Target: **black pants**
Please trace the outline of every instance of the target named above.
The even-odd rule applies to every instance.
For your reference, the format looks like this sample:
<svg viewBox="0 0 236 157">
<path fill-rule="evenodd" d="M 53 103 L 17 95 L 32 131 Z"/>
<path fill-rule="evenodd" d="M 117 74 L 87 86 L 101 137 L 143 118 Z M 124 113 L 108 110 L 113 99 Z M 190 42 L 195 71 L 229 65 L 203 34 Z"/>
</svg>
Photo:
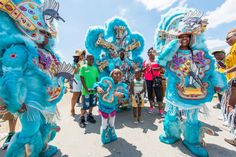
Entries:
<svg viewBox="0 0 236 157">
<path fill-rule="evenodd" d="M 158 102 L 162 102 L 163 101 L 162 92 L 162 88 L 160 87 L 153 87 L 153 81 L 151 80 L 146 80 L 146 84 L 147 88 L 148 96 L 149 101 L 154 101 L 153 93 L 153 89 L 154 90 L 156 98 L 157 103 Z"/>
<path fill-rule="evenodd" d="M 218 93 L 217 92 L 218 96 L 218 99 L 221 104 L 222 96 L 222 95 Z"/>
</svg>

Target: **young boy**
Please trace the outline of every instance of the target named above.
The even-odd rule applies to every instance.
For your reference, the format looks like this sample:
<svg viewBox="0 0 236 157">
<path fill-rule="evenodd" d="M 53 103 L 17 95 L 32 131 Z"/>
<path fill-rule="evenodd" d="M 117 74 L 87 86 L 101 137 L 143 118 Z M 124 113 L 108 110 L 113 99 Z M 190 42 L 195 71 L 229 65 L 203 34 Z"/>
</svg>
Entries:
<svg viewBox="0 0 236 157">
<path fill-rule="evenodd" d="M 144 79 L 142 79 L 142 71 L 140 69 L 136 69 L 135 72 L 135 77 L 133 81 L 131 83 L 131 89 L 132 99 L 133 115 L 134 119 L 134 123 L 143 122 L 141 118 L 141 112 L 142 108 L 144 105 L 144 94 L 146 87 L 146 85 Z"/>
<path fill-rule="evenodd" d="M 102 122 L 101 123 L 101 140 L 103 144 L 106 144 L 111 142 L 117 140 L 117 137 L 115 131 L 115 124 L 116 110 L 116 106 L 118 102 L 118 100 L 124 98 L 128 98 L 128 93 L 126 84 L 120 82 L 122 78 L 122 73 L 119 69 L 115 69 L 110 73 L 110 77 L 103 77 L 100 82 L 94 85 L 94 87 L 99 95 L 99 111 L 101 115 Z"/>
<path fill-rule="evenodd" d="M 87 118 L 87 121 L 92 123 L 96 123 L 96 121 L 92 115 L 92 111 L 94 106 L 96 106 L 96 91 L 92 89 L 94 82 L 95 84 L 98 80 L 98 71 L 96 67 L 94 66 L 93 65 L 94 61 L 94 57 L 91 55 L 87 55 L 87 64 L 81 67 L 80 71 L 80 75 L 82 86 L 82 91 L 83 105 L 81 109 L 81 113 L 80 122 L 79 124 L 81 128 L 85 128 L 86 127 L 85 118 L 85 114 L 88 109 L 89 111 Z"/>
</svg>

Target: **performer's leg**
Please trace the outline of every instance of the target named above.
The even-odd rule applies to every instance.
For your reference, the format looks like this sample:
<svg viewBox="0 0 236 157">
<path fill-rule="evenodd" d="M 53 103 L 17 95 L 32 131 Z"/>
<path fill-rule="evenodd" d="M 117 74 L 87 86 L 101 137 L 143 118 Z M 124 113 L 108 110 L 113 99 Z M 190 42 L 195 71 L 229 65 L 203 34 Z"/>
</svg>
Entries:
<svg viewBox="0 0 236 157">
<path fill-rule="evenodd" d="M 144 122 L 141 115 L 142 109 L 142 107 L 138 107 L 138 120 L 141 124 L 142 123 Z"/>
<path fill-rule="evenodd" d="M 184 133 L 183 131 L 184 139 L 183 144 L 195 155 L 199 157 L 208 157 L 208 153 L 206 149 L 201 146 L 201 139 L 202 141 L 201 132 L 201 124 L 198 120 L 198 114 L 199 110 L 197 109 L 194 110 L 186 111 L 187 113 L 187 117 L 185 122 L 184 123 Z"/>
<path fill-rule="evenodd" d="M 164 113 L 163 106 L 163 102 L 162 91 L 161 87 L 156 87 L 154 88 L 156 99 L 157 104 L 158 103 L 159 112 L 162 116 Z"/>
<path fill-rule="evenodd" d="M 178 108 L 173 106 L 169 104 L 167 104 L 168 110 L 166 116 L 165 114 L 164 125 L 164 132 L 159 138 L 161 142 L 168 144 L 172 144 L 176 142 L 180 139 L 181 130 L 180 125 L 180 120 L 179 120 L 177 115 L 178 113 Z"/>
<path fill-rule="evenodd" d="M 111 140 L 110 139 L 109 135 L 108 120 L 109 119 L 105 118 L 101 115 L 101 138 L 102 144 L 105 144 L 110 143 Z"/>
<path fill-rule="evenodd" d="M 150 104 L 149 113 L 153 113 L 154 109 L 154 103 L 153 88 L 153 81 L 146 80 L 147 89 L 149 104 Z"/>
<path fill-rule="evenodd" d="M 31 111 L 27 111 L 19 118 L 22 126 L 22 130 L 19 133 L 15 134 L 11 141 L 7 152 L 6 157 L 18 157 L 25 156 L 25 153 L 30 156 L 39 156 L 39 153 L 42 151 L 43 147 L 43 143 L 41 134 L 39 130 L 39 128 L 41 124 L 40 117 L 41 119 L 41 114 L 39 111 L 35 110 L 34 111 L 30 110 Z M 33 120 L 28 117 L 34 118 Z M 32 115 L 33 113 L 33 117 Z"/>
<path fill-rule="evenodd" d="M 48 143 L 54 139 L 56 135 L 57 132 L 60 131 L 60 127 L 54 123 L 48 123 L 44 122 L 44 124 L 40 126 L 40 131 L 42 136 L 43 144 L 44 144 L 43 146 L 43 150 L 40 154 L 40 157 L 50 157 L 57 153 L 58 150 L 56 146 L 48 145 Z"/>
<path fill-rule="evenodd" d="M 4 115 L 3 120 L 8 120 L 9 128 L 9 132 L 7 137 L 1 148 L 3 149 L 3 150 L 7 148 L 11 140 L 11 139 L 15 133 L 15 130 L 17 119 L 15 119 L 15 117 L 10 113 L 8 113 Z"/>
<path fill-rule="evenodd" d="M 116 118 L 115 114 L 113 117 L 110 117 L 109 122 L 110 129 L 110 133 L 111 141 L 113 141 L 117 140 L 117 136 L 115 130 L 115 116 Z"/>
</svg>

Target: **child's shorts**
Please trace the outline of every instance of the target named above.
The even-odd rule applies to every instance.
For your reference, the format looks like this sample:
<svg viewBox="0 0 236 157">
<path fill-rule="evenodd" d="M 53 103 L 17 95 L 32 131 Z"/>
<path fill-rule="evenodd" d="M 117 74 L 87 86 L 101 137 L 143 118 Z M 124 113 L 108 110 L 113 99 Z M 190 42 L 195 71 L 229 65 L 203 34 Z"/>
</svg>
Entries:
<svg viewBox="0 0 236 157">
<path fill-rule="evenodd" d="M 91 94 L 89 95 L 84 95 L 82 96 L 83 100 L 83 104 L 82 108 L 83 110 L 87 110 L 91 107 L 95 107 L 97 103 L 97 99 L 96 94 Z"/>
<path fill-rule="evenodd" d="M 137 96 L 132 96 L 132 107 L 144 107 L 144 100 L 142 95 L 139 99 Z"/>
</svg>

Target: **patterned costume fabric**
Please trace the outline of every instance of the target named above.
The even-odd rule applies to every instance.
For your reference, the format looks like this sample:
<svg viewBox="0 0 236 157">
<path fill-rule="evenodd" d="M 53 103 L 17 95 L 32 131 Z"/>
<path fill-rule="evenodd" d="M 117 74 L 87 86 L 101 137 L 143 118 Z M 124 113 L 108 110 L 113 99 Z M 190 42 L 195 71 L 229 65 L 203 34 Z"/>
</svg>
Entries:
<svg viewBox="0 0 236 157">
<path fill-rule="evenodd" d="M 159 24 L 155 38 L 155 45 L 159 53 L 159 56 L 157 62 L 166 69 L 165 77 L 167 78 L 166 101 L 166 106 L 167 114 L 165 115 L 164 126 L 164 134 L 160 135 L 160 140 L 165 143 L 172 144 L 179 140 L 181 132 L 183 132 L 184 138 L 183 144 L 194 154 L 197 156 L 208 156 L 207 151 L 201 145 L 201 128 L 202 124 L 198 121 L 198 114 L 199 108 L 203 107 L 205 103 L 211 101 L 215 92 L 214 87 L 220 87 L 223 91 L 226 87 L 226 80 L 225 76 L 214 69 L 215 61 L 209 53 L 204 41 L 203 31 L 205 31 L 207 20 L 201 20 L 202 13 L 195 9 L 181 8 L 173 9 L 171 9 L 167 14 L 163 16 L 161 21 Z M 180 43 L 177 37 L 182 34 L 186 34 L 190 35 L 191 40 L 188 51 L 180 49 Z M 186 119 L 183 124 L 182 128 L 178 115 L 179 110 L 184 110 L 186 114 Z"/>
<path fill-rule="evenodd" d="M 126 21 L 124 19 L 117 17 L 108 20 L 104 27 L 96 26 L 98 27 L 92 27 L 88 30 L 85 41 L 85 45 L 89 53 L 91 53 L 95 58 L 97 66 L 101 73 L 101 77 L 108 76 L 111 71 L 118 66 L 122 70 L 126 73 L 124 76 L 130 75 L 130 71 L 134 65 L 136 66 L 140 66 L 139 64 L 142 59 L 140 55 L 142 53 L 144 46 L 144 40 L 141 34 L 134 32 L 132 32 Z M 124 60 L 120 58 L 120 52 L 124 53 Z"/>
<path fill-rule="evenodd" d="M 124 99 L 129 97 L 128 96 L 127 85 L 121 82 L 115 84 L 112 78 L 110 77 L 103 77 L 100 82 L 94 84 L 94 88 L 100 87 L 103 89 L 104 93 L 103 95 L 99 94 L 99 104 L 98 108 L 102 118 L 101 135 L 101 140 L 103 144 L 106 144 L 116 140 L 117 138 L 115 131 L 115 126 L 110 126 L 115 124 L 114 123 L 114 122 L 110 125 L 106 124 L 108 123 L 108 120 L 115 119 L 116 113 L 116 107 L 119 98 L 114 95 L 115 92 L 119 92 L 123 94 L 124 94 Z"/>
<path fill-rule="evenodd" d="M 56 118 L 55 115 L 57 110 L 56 105 L 60 100 L 64 93 L 64 77 L 71 78 L 73 69 L 72 67 L 60 62 L 59 58 L 54 52 L 53 47 L 55 42 L 56 32 L 52 26 L 54 21 L 51 21 L 49 25 L 45 19 L 44 12 L 45 10 L 49 9 L 48 1 L 34 0 L 29 1 L 13 0 L 0 0 L 0 58 L 1 56 L 0 67 L 1 74 L 0 81 L 0 95 L 1 105 L 5 106 L 7 110 L 13 114 L 18 115 L 22 127 L 21 131 L 14 135 L 6 153 L 6 157 L 12 157 L 17 156 L 22 157 L 26 155 L 29 156 L 51 156 L 57 152 L 57 148 L 53 146 L 49 146 L 48 142 L 54 139 L 56 132 L 60 129 L 55 122 Z M 47 34 L 49 39 L 47 45 L 40 47 L 37 46 L 46 40 L 44 35 L 41 31 Z M 57 7 L 60 6 L 54 0 L 50 0 L 50 3 Z M 44 11 L 40 9 L 44 6 Z M 50 8 L 55 11 L 54 8 Z"/>
</svg>

